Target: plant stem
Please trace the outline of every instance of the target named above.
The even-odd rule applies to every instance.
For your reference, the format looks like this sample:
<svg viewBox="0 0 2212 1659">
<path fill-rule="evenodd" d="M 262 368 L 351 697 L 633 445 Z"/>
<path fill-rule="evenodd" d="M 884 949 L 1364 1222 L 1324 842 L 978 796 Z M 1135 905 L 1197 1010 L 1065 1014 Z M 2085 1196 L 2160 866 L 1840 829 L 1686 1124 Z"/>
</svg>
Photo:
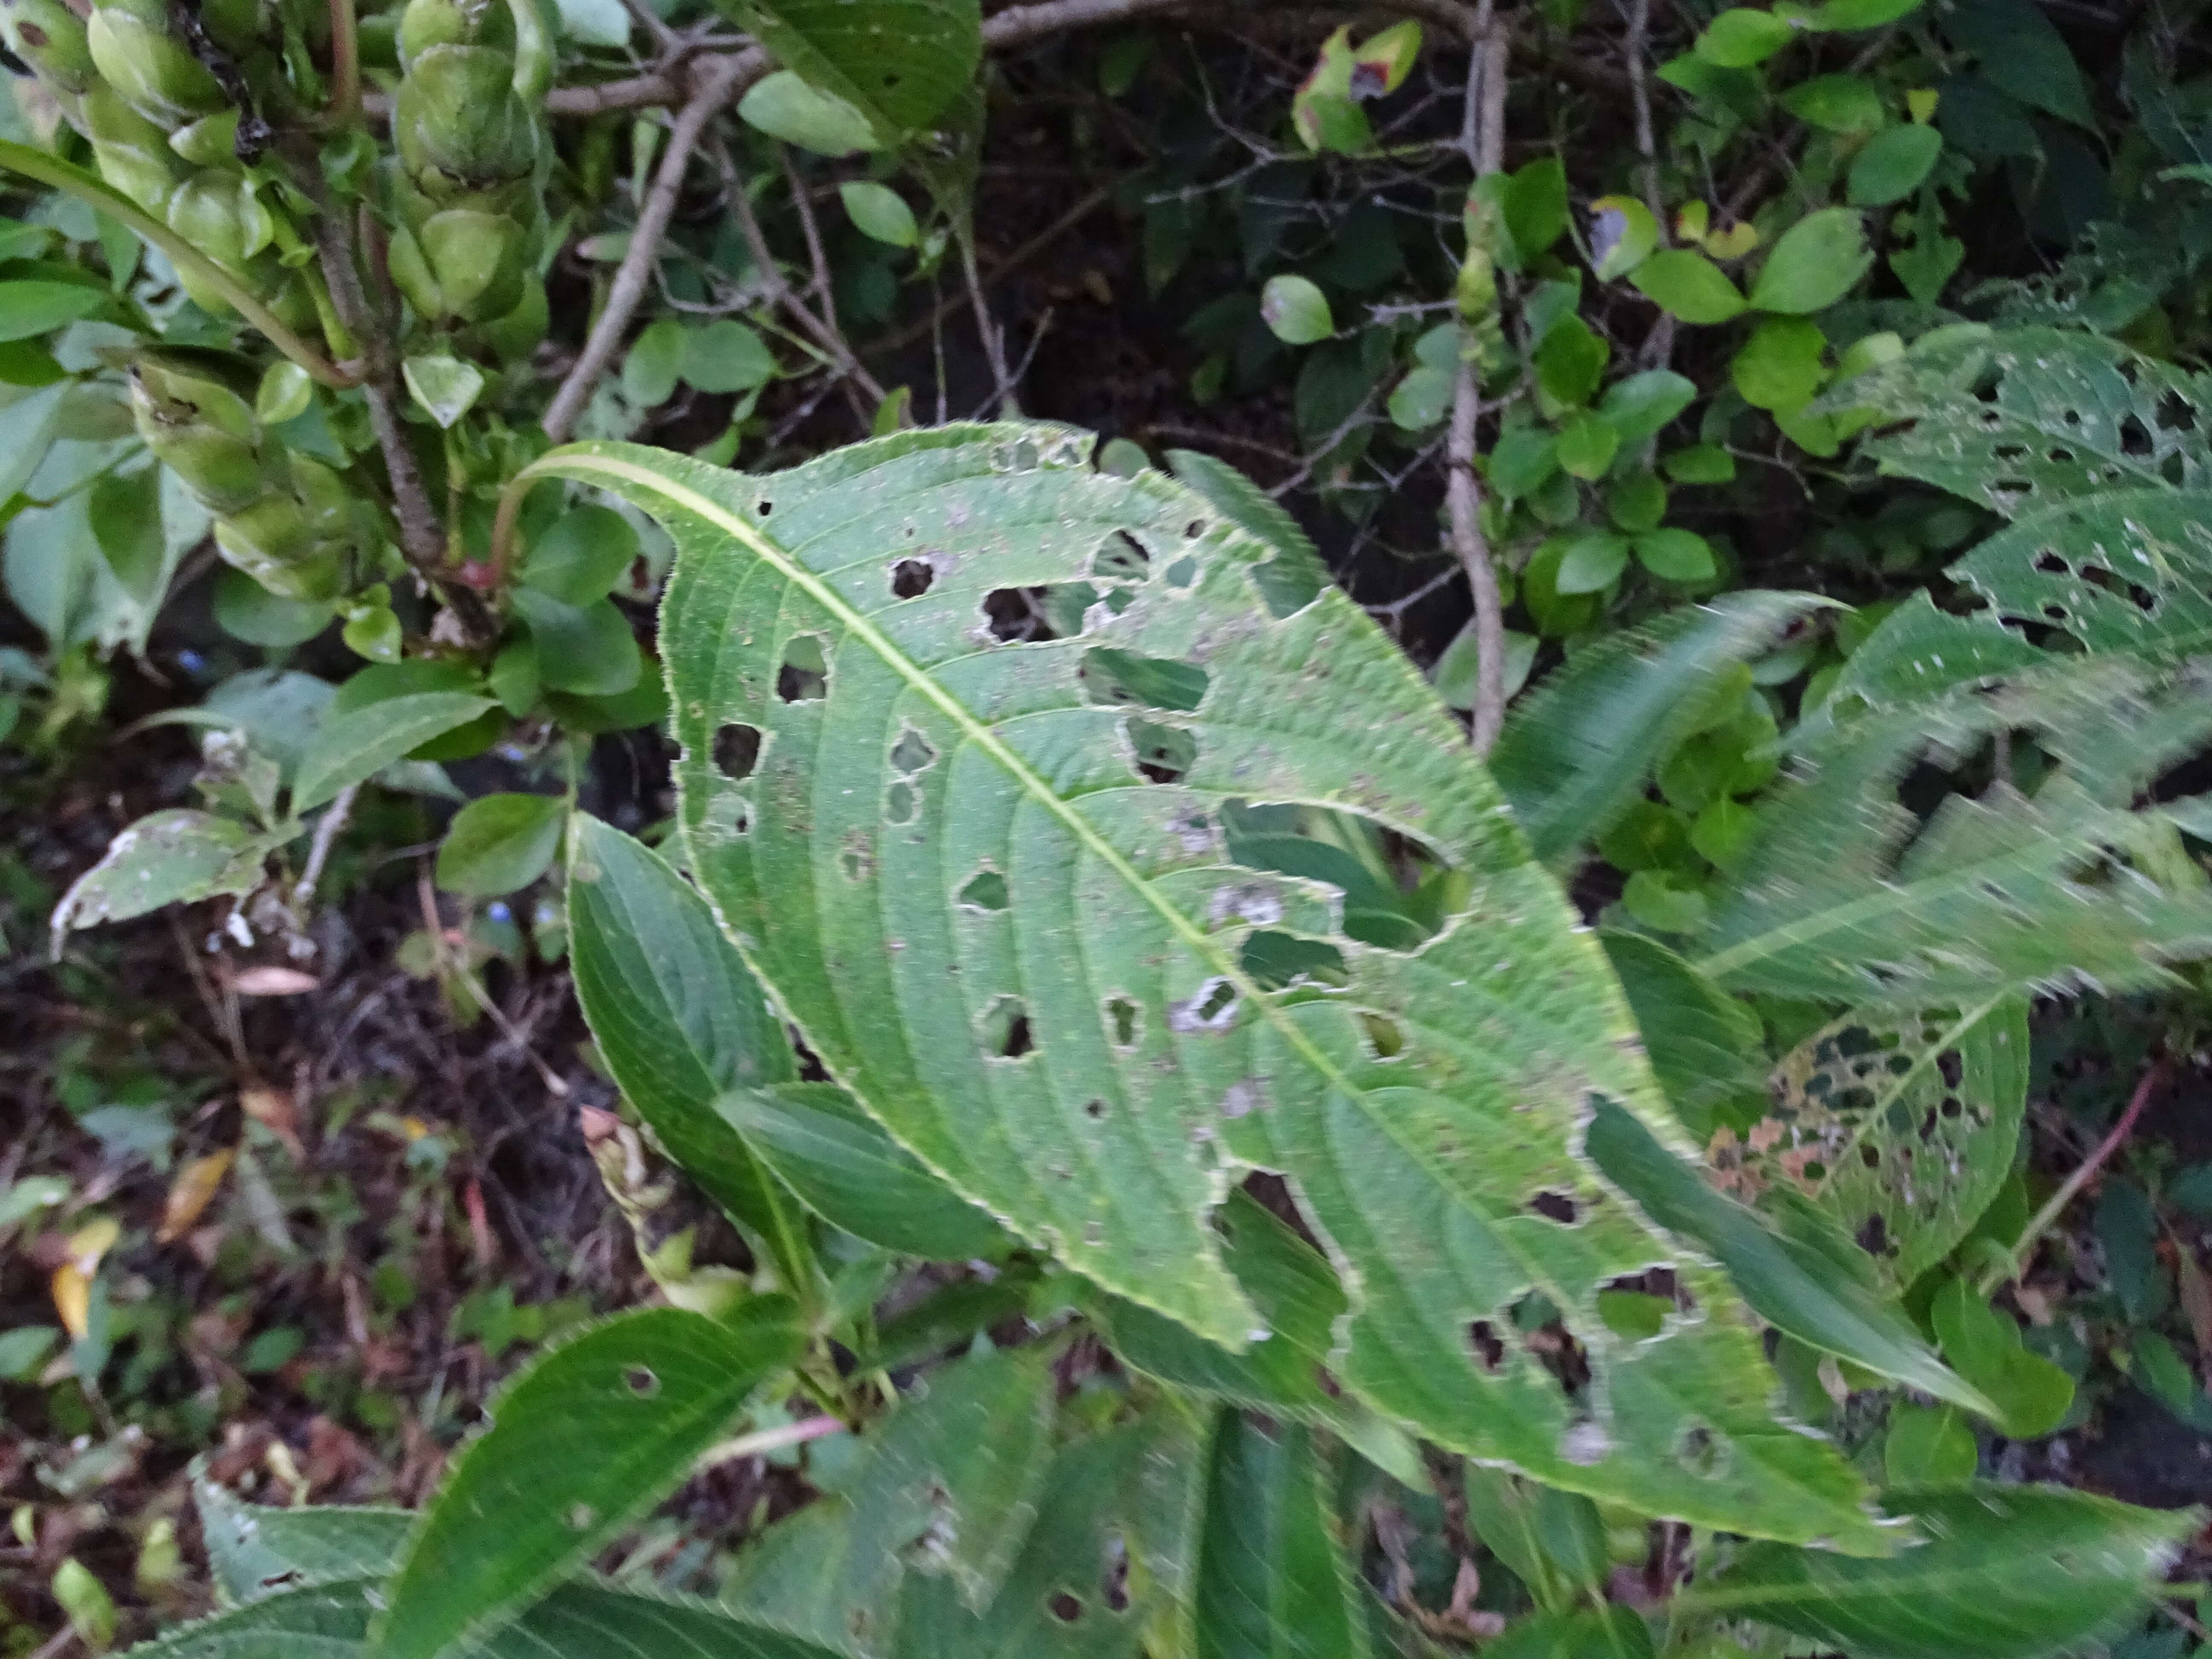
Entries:
<svg viewBox="0 0 2212 1659">
<path fill-rule="evenodd" d="M 331 92 L 329 112 L 332 124 L 341 129 L 356 125 L 362 115 L 362 92 L 356 0 L 327 0 L 331 31 Z"/>
<path fill-rule="evenodd" d="M 1504 647 L 1502 597 L 1488 545 L 1480 526 L 1481 490 L 1475 474 L 1476 428 L 1480 403 L 1472 330 L 1463 321 L 1460 329 L 1461 354 L 1447 446 L 1447 504 L 1452 549 L 1468 578 L 1474 607 L 1477 678 L 1469 738 L 1478 757 L 1486 757 L 1498 740 L 1504 713 Z M 1468 161 L 1476 180 L 1498 171 L 1502 162 L 1506 87 L 1507 34 L 1492 26 L 1490 0 L 1485 0 L 1480 17 L 1483 33 L 1471 52 L 1463 137 Z"/>
<path fill-rule="evenodd" d="M 694 1468 L 697 1469 L 789 1448 L 836 1433 L 848 1431 L 848 1425 L 837 1417 L 823 1415 L 736 1437 L 712 1448 L 700 1456 Z"/>
<path fill-rule="evenodd" d="M 76 196 L 120 222 L 161 251 L 180 270 L 185 270 L 218 293 L 276 347 L 321 385 L 337 390 L 351 389 L 358 378 L 330 362 L 276 317 L 235 277 L 128 198 L 84 170 L 28 146 L 0 140 L 0 167 Z"/>
<path fill-rule="evenodd" d="M 1985 1274 L 1978 1288 L 1984 1297 L 2021 1273 L 2027 1253 L 2125 1141 L 2151 1098 L 2172 1072 L 2172 1060 L 2163 1054 L 2145 1071 L 2118 1122 L 2086 1160 L 2072 1172 L 2028 1223 L 2008 1254 L 2008 1272 L 1996 1267 Z"/>
</svg>

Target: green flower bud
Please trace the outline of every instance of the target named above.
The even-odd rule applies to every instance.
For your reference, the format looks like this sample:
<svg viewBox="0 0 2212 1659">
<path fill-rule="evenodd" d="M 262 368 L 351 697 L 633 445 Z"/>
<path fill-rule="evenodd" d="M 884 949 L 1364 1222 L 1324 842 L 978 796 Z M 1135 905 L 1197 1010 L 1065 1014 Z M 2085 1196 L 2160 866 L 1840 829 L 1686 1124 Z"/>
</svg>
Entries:
<svg viewBox="0 0 2212 1659">
<path fill-rule="evenodd" d="M 278 35 L 280 22 L 256 0 L 202 0 L 198 9 L 201 23 L 214 43 L 234 57 L 245 57 Z"/>
<path fill-rule="evenodd" d="M 507 53 L 515 44 L 513 16 L 505 0 L 410 0 L 400 16 L 396 34 L 400 64 L 411 74 L 417 59 L 434 47 L 452 46 L 490 47 Z"/>
<path fill-rule="evenodd" d="M 271 216 L 243 175 L 210 168 L 199 172 L 173 191 L 165 214 L 170 227 L 216 263 L 233 271 L 243 271 L 254 256 L 268 246 L 275 233 Z"/>
<path fill-rule="evenodd" d="M 139 433 L 150 449 L 212 512 L 232 512 L 247 507 L 270 490 L 271 478 L 257 449 L 259 429 L 250 405 L 232 390 L 188 368 L 167 365 L 149 356 L 132 366 L 130 381 L 132 411 Z"/>
<path fill-rule="evenodd" d="M 228 107 L 171 132 L 168 141 L 173 151 L 189 162 L 203 167 L 225 167 L 235 161 L 239 111 Z"/>
<path fill-rule="evenodd" d="M 152 214 L 161 214 L 176 187 L 188 170 L 169 146 L 166 131 L 136 112 L 110 87 L 96 84 L 81 99 L 78 115 L 104 179 Z"/>
<path fill-rule="evenodd" d="M 403 83 L 395 101 L 392 130 L 401 161 L 417 188 L 445 206 L 459 192 L 518 180 L 532 174 L 538 154 L 538 131 L 532 112 L 511 90 L 512 60 L 505 53 L 478 47 L 441 46 L 422 56 Z"/>
<path fill-rule="evenodd" d="M 95 70 L 83 22 L 60 0 L 0 0 L 0 40 L 52 87 L 71 94 L 82 94 L 95 83 Z"/>
<path fill-rule="evenodd" d="M 101 76 L 137 112 L 169 131 L 222 108 L 226 100 L 221 87 L 207 68 L 161 27 L 113 4 L 95 10 L 87 30 L 92 58 Z"/>
<path fill-rule="evenodd" d="M 300 600 L 329 600 L 343 591 L 345 570 L 344 549 L 318 538 L 306 511 L 291 495 L 271 493 L 240 512 L 217 520 L 213 529 L 222 557 L 276 595 Z"/>
<path fill-rule="evenodd" d="M 433 321 L 447 315 L 444 297 L 415 236 L 404 222 L 394 227 L 387 251 L 387 266 L 395 285 L 419 316 Z"/>
</svg>

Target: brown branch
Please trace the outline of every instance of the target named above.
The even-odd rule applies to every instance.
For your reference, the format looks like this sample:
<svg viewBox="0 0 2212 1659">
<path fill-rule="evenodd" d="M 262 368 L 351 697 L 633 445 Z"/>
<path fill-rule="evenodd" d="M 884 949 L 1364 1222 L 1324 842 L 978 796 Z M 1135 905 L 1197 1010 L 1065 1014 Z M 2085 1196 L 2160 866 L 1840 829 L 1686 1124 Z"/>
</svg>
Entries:
<svg viewBox="0 0 2212 1659">
<path fill-rule="evenodd" d="M 560 386 L 543 420 L 544 432 L 556 444 L 565 441 L 615 354 L 646 292 L 658 259 L 660 243 L 674 210 L 690 157 L 708 122 L 726 106 L 769 72 L 766 54 L 752 51 L 707 60 L 673 126 L 653 181 L 601 311 L 576 362 Z"/>
<path fill-rule="evenodd" d="M 1057 219 L 982 274 L 981 280 L 987 289 L 1030 261 L 1049 246 L 1112 199 L 1111 189 L 1103 187 L 1091 191 Z M 961 298 L 945 300 L 921 319 L 860 346 L 860 356 L 874 357 L 910 345 L 927 336 L 964 302 Z"/>
<path fill-rule="evenodd" d="M 772 304 L 785 311 L 836 363 L 841 374 L 853 380 L 878 404 L 885 394 L 883 386 L 860 362 L 843 337 L 806 307 L 793 289 L 769 246 L 741 182 L 730 191 L 730 206 Z"/>
</svg>

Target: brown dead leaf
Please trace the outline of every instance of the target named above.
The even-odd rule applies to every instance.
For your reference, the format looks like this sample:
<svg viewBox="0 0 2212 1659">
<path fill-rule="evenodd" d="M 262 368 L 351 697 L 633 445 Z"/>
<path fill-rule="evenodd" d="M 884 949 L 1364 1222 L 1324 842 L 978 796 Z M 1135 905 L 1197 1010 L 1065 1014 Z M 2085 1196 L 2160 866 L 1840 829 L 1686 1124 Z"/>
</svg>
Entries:
<svg viewBox="0 0 2212 1659">
<path fill-rule="evenodd" d="M 275 964 L 257 964 L 241 969 L 234 976 L 234 986 L 237 994 L 242 997 L 287 997 L 302 994 L 319 988 L 321 981 L 315 976 L 295 969 Z"/>
<path fill-rule="evenodd" d="M 242 1088 L 239 1097 L 240 1105 L 246 1115 L 275 1134 L 295 1160 L 303 1157 L 303 1150 L 297 1129 L 297 1116 L 293 1097 L 288 1091 L 264 1085 Z"/>
<path fill-rule="evenodd" d="M 187 1163 L 178 1170 L 167 1195 L 162 1219 L 155 1236 L 157 1243 L 171 1244 L 193 1227 L 217 1193 L 236 1155 L 236 1147 L 226 1147 Z"/>
<path fill-rule="evenodd" d="M 1746 1143 L 1754 1152 L 1764 1152 L 1770 1150 L 1781 1140 L 1784 1133 L 1784 1126 L 1778 1121 L 1771 1117 L 1763 1119 L 1750 1127 Z"/>
</svg>

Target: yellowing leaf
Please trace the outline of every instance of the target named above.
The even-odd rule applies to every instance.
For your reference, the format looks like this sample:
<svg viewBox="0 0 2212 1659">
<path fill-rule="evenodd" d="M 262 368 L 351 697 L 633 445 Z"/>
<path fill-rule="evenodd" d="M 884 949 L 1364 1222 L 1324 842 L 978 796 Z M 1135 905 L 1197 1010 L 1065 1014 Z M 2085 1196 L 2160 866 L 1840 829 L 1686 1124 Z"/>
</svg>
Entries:
<svg viewBox="0 0 2212 1659">
<path fill-rule="evenodd" d="M 51 1281 L 51 1293 L 57 1313 L 73 1340 L 82 1340 L 88 1328 L 90 1282 L 88 1276 L 73 1262 L 65 1262 L 53 1272 Z"/>
<path fill-rule="evenodd" d="M 193 1160 L 183 1166 L 173 1181 L 166 1200 L 162 1220 L 156 1234 L 156 1243 L 169 1243 L 184 1235 L 197 1223 L 219 1189 L 234 1158 L 236 1149 L 229 1146 Z"/>
</svg>

